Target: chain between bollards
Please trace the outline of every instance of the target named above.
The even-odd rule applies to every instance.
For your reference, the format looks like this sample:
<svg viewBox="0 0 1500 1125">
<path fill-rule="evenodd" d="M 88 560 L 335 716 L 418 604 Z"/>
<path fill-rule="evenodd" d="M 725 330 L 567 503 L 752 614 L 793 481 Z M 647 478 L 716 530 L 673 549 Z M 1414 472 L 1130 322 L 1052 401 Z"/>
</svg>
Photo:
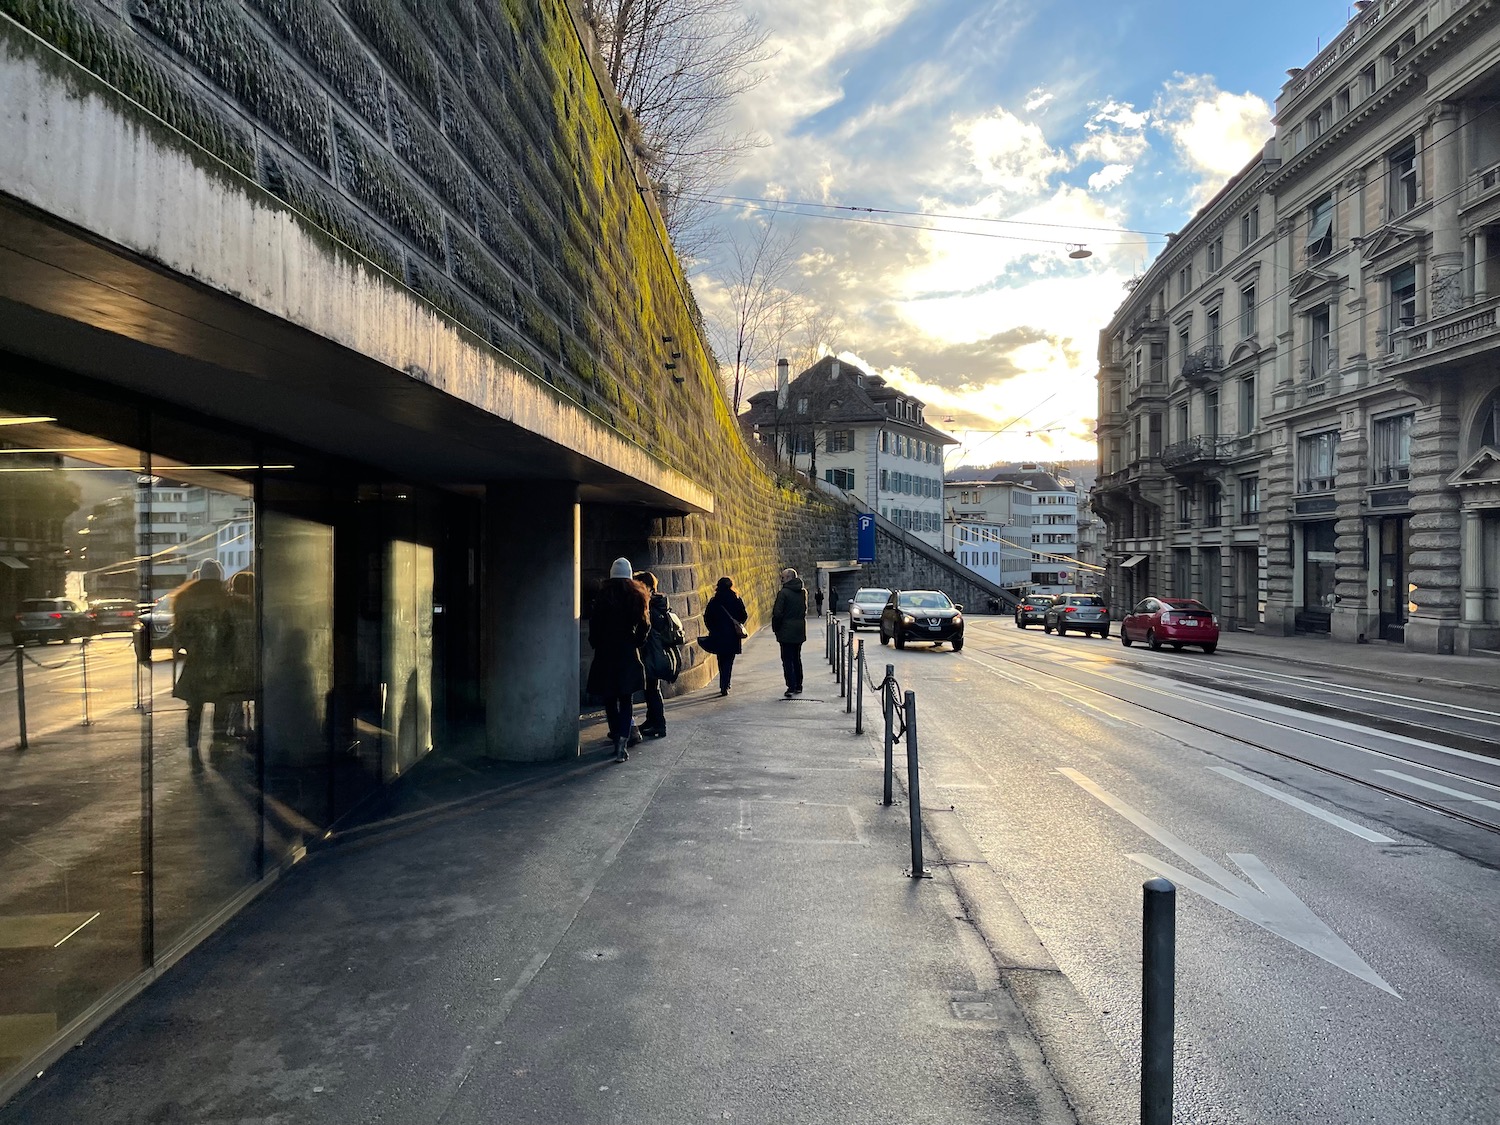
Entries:
<svg viewBox="0 0 1500 1125">
<path fill-rule="evenodd" d="M 906 691 L 905 696 L 906 743 L 912 862 L 910 874 L 913 879 L 930 877 L 923 863 L 921 809 L 919 777 L 916 694 L 912 691 Z"/>
<path fill-rule="evenodd" d="M 1143 886 L 1141 1097 L 1141 1125 L 1171 1125 L 1173 1117 L 1173 1081 L 1175 977 L 1175 885 L 1160 877 L 1147 880 Z"/>
</svg>

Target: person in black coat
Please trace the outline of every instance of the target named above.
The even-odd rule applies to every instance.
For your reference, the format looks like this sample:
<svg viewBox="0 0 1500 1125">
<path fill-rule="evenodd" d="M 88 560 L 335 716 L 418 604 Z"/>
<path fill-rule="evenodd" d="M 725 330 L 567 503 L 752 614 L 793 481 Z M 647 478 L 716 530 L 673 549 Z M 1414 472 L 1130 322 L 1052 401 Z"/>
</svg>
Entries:
<svg viewBox="0 0 1500 1125">
<path fill-rule="evenodd" d="M 739 627 L 747 621 L 748 615 L 744 602 L 734 590 L 731 577 L 721 577 L 717 582 L 715 592 L 705 606 L 703 618 L 705 627 L 713 642 L 713 652 L 718 656 L 720 696 L 727 696 L 730 690 L 733 666 L 736 656 L 742 652 L 742 635 Z"/>
<path fill-rule="evenodd" d="M 639 650 L 649 636 L 648 595 L 644 586 L 633 580 L 631 563 L 621 557 L 612 564 L 609 579 L 604 582 L 596 599 L 589 626 L 589 642 L 594 651 L 586 686 L 590 693 L 603 699 L 611 739 L 615 748 L 615 761 L 628 760 L 627 748 L 643 740 L 633 721 L 632 695 L 645 689 L 645 673 Z"/>
</svg>

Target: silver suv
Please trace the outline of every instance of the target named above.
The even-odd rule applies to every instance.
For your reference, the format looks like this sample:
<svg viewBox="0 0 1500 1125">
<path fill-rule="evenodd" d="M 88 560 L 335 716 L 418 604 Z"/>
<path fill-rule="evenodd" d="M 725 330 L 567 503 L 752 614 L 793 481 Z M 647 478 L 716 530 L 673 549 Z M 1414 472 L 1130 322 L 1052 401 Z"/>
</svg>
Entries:
<svg viewBox="0 0 1500 1125">
<path fill-rule="evenodd" d="M 849 625 L 851 632 L 856 632 L 862 627 L 879 627 L 882 611 L 890 597 L 891 591 L 885 588 L 860 588 L 848 603 L 849 615 Z"/>
<path fill-rule="evenodd" d="M 1055 630 L 1061 636 L 1073 630 L 1108 638 L 1110 631 L 1108 609 L 1102 597 L 1094 594 L 1065 594 L 1060 596 L 1048 607 L 1044 621 L 1044 632 L 1050 633 Z"/>
</svg>

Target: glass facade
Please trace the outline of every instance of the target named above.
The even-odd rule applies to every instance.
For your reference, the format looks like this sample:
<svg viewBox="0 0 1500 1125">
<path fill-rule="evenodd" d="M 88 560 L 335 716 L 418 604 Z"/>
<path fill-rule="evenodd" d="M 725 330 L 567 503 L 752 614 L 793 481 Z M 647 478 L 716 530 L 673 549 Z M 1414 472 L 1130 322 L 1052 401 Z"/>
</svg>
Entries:
<svg viewBox="0 0 1500 1125">
<path fill-rule="evenodd" d="M 156 405 L 131 400 L 0 355 L 0 591 L 0 749 L 6 756 L 0 793 L 0 1081 L 9 1077 L 134 978 L 171 959 L 273 874 L 453 732 L 444 667 L 477 668 L 474 601 L 477 501 L 419 488 Z"/>
</svg>

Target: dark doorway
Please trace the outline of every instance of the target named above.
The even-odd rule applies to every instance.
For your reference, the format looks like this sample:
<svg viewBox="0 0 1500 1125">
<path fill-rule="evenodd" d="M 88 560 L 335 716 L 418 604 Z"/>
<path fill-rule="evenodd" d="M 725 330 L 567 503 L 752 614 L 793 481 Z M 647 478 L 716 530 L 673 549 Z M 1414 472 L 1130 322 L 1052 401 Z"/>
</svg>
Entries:
<svg viewBox="0 0 1500 1125">
<path fill-rule="evenodd" d="M 1379 522 L 1379 634 L 1381 639 L 1404 644 L 1404 630 L 1408 615 L 1407 516 L 1381 518 Z"/>
</svg>

